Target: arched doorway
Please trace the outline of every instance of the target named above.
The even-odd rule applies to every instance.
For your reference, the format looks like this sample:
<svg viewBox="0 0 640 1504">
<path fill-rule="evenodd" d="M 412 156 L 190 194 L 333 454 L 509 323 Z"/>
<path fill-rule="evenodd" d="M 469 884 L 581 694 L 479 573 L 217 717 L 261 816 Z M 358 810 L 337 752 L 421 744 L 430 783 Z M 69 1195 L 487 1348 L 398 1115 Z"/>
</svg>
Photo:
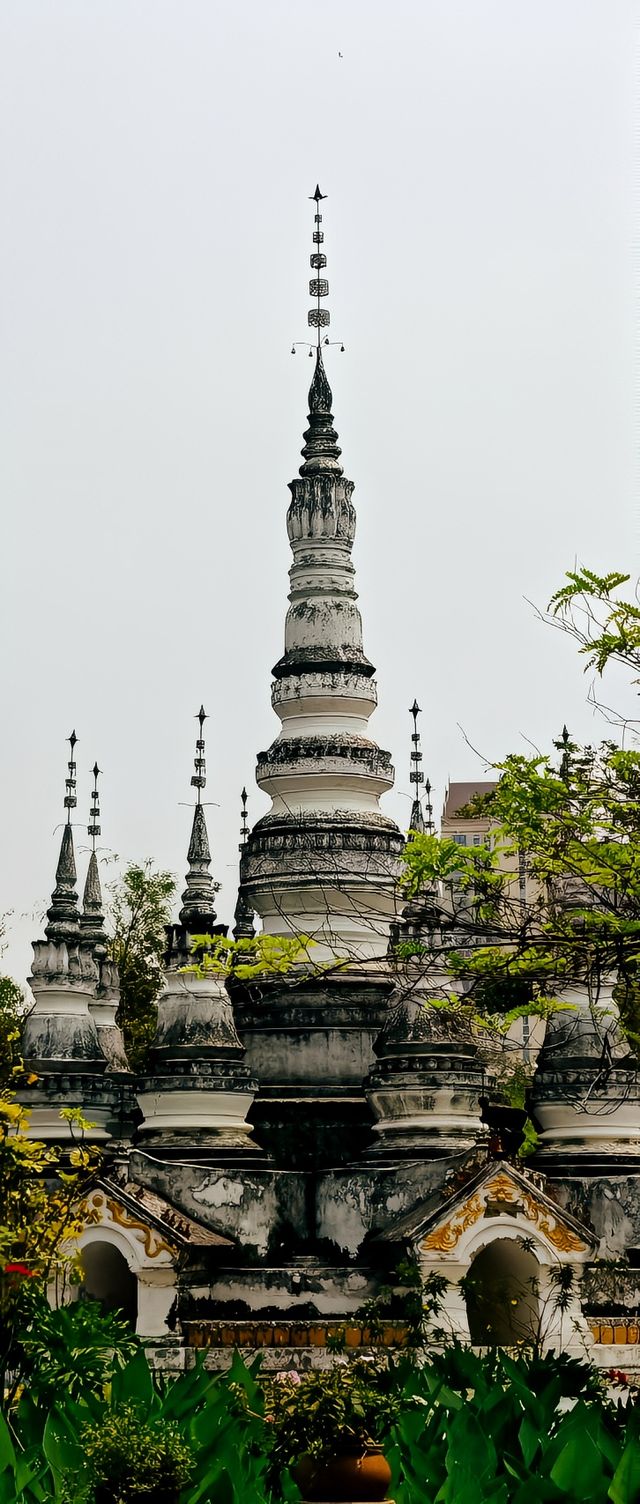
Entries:
<svg viewBox="0 0 640 1504">
<path fill-rule="evenodd" d="M 501 1345 L 508 1346 L 540 1340 L 539 1264 L 532 1252 L 516 1238 L 496 1238 L 484 1246 L 474 1258 L 464 1284 L 464 1289 L 471 1343 L 480 1346 Z"/>
<path fill-rule="evenodd" d="M 81 1248 L 81 1260 L 83 1275 L 82 1290 L 86 1297 L 99 1301 L 105 1310 L 117 1312 L 124 1316 L 135 1330 L 137 1315 L 137 1278 L 130 1270 L 122 1252 L 109 1241 L 93 1240 Z"/>
</svg>

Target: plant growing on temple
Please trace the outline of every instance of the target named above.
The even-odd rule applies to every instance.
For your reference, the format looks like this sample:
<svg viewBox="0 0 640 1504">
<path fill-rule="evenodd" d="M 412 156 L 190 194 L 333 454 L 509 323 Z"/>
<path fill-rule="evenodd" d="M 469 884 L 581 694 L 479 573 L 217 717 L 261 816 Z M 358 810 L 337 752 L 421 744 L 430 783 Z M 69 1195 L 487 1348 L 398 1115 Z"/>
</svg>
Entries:
<svg viewBox="0 0 640 1504">
<path fill-rule="evenodd" d="M 120 879 L 110 886 L 109 919 L 110 938 L 108 944 L 110 958 L 117 963 L 120 980 L 120 1003 L 117 1020 L 122 1029 L 127 1057 L 133 1071 L 143 1069 L 155 1033 L 157 1018 L 157 1003 L 162 987 L 162 960 L 166 944 L 165 927 L 171 918 L 171 904 L 175 889 L 175 879 L 169 872 L 155 869 L 150 860 L 143 864 L 129 863 Z"/>
<path fill-rule="evenodd" d="M 442 1326 L 443 1298 L 449 1283 L 446 1278 L 432 1271 L 424 1278 L 417 1261 L 405 1257 L 391 1272 L 387 1282 L 380 1286 L 375 1295 L 361 1305 L 356 1312 L 356 1318 L 362 1324 L 374 1344 L 381 1341 L 390 1323 L 406 1327 L 406 1344 L 408 1348 L 421 1348 L 430 1343 L 446 1340 L 447 1334 Z M 345 1345 L 342 1341 L 339 1350 L 343 1351 Z"/>
<path fill-rule="evenodd" d="M 30 1362 L 25 1342 L 38 1320 L 49 1284 L 67 1276 L 74 1267 L 73 1244 L 87 1221 L 81 1205 L 83 1194 L 99 1164 L 99 1153 L 84 1143 L 86 1124 L 78 1108 L 63 1109 L 60 1116 L 69 1124 L 70 1142 L 64 1147 L 42 1143 L 28 1136 L 29 1114 L 5 1092 L 0 1098 L 0 1406 L 10 1409 Z"/>
</svg>

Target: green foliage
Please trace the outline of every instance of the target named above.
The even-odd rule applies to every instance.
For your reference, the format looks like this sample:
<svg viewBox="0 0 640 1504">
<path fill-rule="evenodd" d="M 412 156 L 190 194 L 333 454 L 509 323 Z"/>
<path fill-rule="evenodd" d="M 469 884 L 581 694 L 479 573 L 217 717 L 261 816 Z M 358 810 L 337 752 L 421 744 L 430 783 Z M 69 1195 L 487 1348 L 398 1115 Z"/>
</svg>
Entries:
<svg viewBox="0 0 640 1504">
<path fill-rule="evenodd" d="M 224 976 L 232 976 L 239 981 L 249 981 L 267 976 L 280 976 L 289 974 L 294 967 L 308 961 L 310 950 L 315 942 L 305 935 L 278 936 L 261 933 L 254 938 L 246 938 L 235 941 L 224 936 L 201 935 L 192 937 L 192 948 L 197 960 L 183 970 L 199 976 L 205 976 L 212 973 Z"/>
<path fill-rule="evenodd" d="M 633 602 L 617 596 L 616 592 L 630 581 L 630 575 L 615 571 L 601 576 L 583 567 L 566 575 L 567 583 L 553 595 L 549 608 L 552 617 L 560 619 L 563 626 L 578 642 L 580 652 L 587 657 L 587 667 L 592 666 L 600 676 L 609 663 L 615 660 L 636 671 L 640 668 L 640 609 L 637 600 Z"/>
<path fill-rule="evenodd" d="M 518 1151 L 518 1157 L 522 1159 L 526 1159 L 536 1152 L 540 1143 L 540 1137 L 531 1119 L 527 1117 L 524 1124 L 522 1132 L 522 1142 Z"/>
<path fill-rule="evenodd" d="M 640 1036 L 640 753 L 606 742 L 596 748 L 578 748 L 565 729 L 555 745 L 556 757 L 511 755 L 498 765 L 497 787 L 478 801 L 492 822 L 491 846 L 480 848 L 461 847 L 435 836 L 416 835 L 405 849 L 403 887 L 410 899 L 429 894 L 433 921 L 431 943 L 425 947 L 419 963 L 426 971 L 432 964 L 457 987 L 474 1025 L 506 1033 L 517 1018 L 530 1014 L 545 1015 L 559 1007 L 563 988 L 574 981 L 588 986 L 597 1009 L 600 978 L 619 976 L 618 1002 L 632 1043 Z M 524 904 L 518 882 L 524 852 L 529 896 Z"/>
<path fill-rule="evenodd" d="M 379 1288 L 376 1294 L 359 1308 L 356 1317 L 370 1333 L 373 1339 L 379 1339 L 390 1320 L 407 1326 L 407 1345 L 411 1348 L 422 1348 L 430 1342 L 441 1340 L 444 1334 L 438 1322 L 442 1312 L 443 1298 L 449 1283 L 445 1277 L 432 1271 L 424 1280 L 419 1264 L 404 1258 L 391 1274 L 389 1282 Z M 343 1342 L 339 1350 L 345 1350 Z"/>
<path fill-rule="evenodd" d="M 80 1207 L 83 1194 L 99 1163 L 99 1153 L 84 1144 L 85 1121 L 78 1109 L 63 1109 L 60 1115 L 69 1124 L 70 1140 L 65 1147 L 39 1142 L 29 1136 L 29 1113 L 6 1093 L 0 1099 L 0 1409 L 10 1406 L 29 1364 L 25 1341 L 38 1322 L 47 1285 L 72 1267 L 73 1257 L 69 1249 L 87 1220 Z"/>
<path fill-rule="evenodd" d="M 37 1403 L 53 1403 L 61 1389 L 76 1400 L 86 1394 L 101 1395 L 105 1386 L 139 1349 L 139 1343 L 127 1322 L 113 1312 L 105 1312 L 98 1302 L 81 1299 L 57 1308 L 52 1308 L 45 1296 L 38 1290 L 29 1326 L 22 1336 L 21 1343 L 24 1355 L 23 1380 Z"/>
<path fill-rule="evenodd" d="M 295 1371 L 280 1373 L 270 1385 L 268 1392 L 268 1409 L 273 1430 L 272 1463 L 279 1469 L 293 1466 L 305 1454 L 319 1461 L 334 1455 L 347 1441 L 360 1446 L 383 1443 L 393 1426 L 399 1420 L 403 1404 L 408 1403 L 397 1386 L 391 1384 L 389 1366 L 382 1360 L 360 1358 L 337 1360 L 329 1370 L 313 1370 L 300 1374 Z"/>
<path fill-rule="evenodd" d="M 414 834 L 404 853 L 403 890 L 411 900 L 429 897 L 432 920 L 431 944 L 422 945 L 419 961 L 425 969 L 434 964 L 456 981 L 474 1015 L 495 1028 L 528 1012 L 547 1012 L 568 982 L 586 983 L 596 1004 L 601 977 L 619 976 L 617 1002 L 631 1044 L 640 1051 L 640 757 L 629 725 L 632 747 L 609 740 L 596 747 L 577 747 L 565 728 L 555 744 L 556 757 L 511 755 L 495 767 L 499 778 L 495 790 L 474 798 L 461 814 L 491 821 L 490 840 L 482 847 L 467 848 L 433 835 Z M 632 600 L 620 593 L 631 577 L 617 570 L 602 575 L 583 567 L 570 572 L 550 603 L 546 619 L 568 633 L 599 676 L 613 660 L 628 668 L 635 684 L 640 683 L 640 609 L 637 586 Z M 517 879 L 525 871 L 529 896 L 524 904 Z M 398 963 L 411 959 L 399 946 Z"/>
<path fill-rule="evenodd" d="M 0 1089 L 22 1075 L 22 1062 L 20 1049 L 22 1025 L 25 1009 L 24 994 L 16 982 L 8 976 L 0 976 Z"/>
<path fill-rule="evenodd" d="M 141 1352 L 120 1371 L 102 1393 L 73 1397 L 62 1391 L 50 1409 L 23 1395 L 11 1428 L 0 1419 L 0 1504 L 99 1504 L 100 1500 L 142 1502 L 152 1483 L 156 1484 L 155 1504 L 179 1481 L 181 1504 L 291 1504 L 300 1497 L 286 1466 L 304 1454 L 326 1456 L 335 1442 L 349 1434 L 361 1442 L 371 1435 L 383 1446 L 394 1473 L 389 1495 L 399 1504 L 478 1504 L 485 1500 L 522 1504 L 561 1500 L 571 1504 L 636 1504 L 640 1482 L 640 1413 L 635 1405 L 615 1405 L 604 1393 L 601 1377 L 589 1366 L 563 1355 L 513 1357 L 500 1348 L 484 1356 L 453 1342 L 420 1367 L 406 1354 L 367 1362 L 363 1357 L 307 1374 L 261 1380 L 257 1363 L 247 1366 L 236 1353 L 229 1374 L 209 1374 L 201 1364 L 172 1380 L 153 1377 Z"/>
<path fill-rule="evenodd" d="M 598 1378 L 589 1367 L 563 1355 L 540 1358 L 512 1358 L 502 1350 L 483 1357 L 454 1343 L 423 1368 L 404 1373 L 405 1395 L 413 1397 L 415 1408 L 403 1408 L 388 1454 L 394 1475 L 390 1492 L 398 1504 L 470 1504 L 487 1499 L 513 1504 L 562 1499 L 574 1504 L 592 1499 L 600 1504 L 616 1498 L 614 1478 L 623 1478 L 638 1439 L 637 1416 L 613 1406 L 602 1397 Z M 633 1492 L 620 1493 L 626 1504 L 633 1504 Z"/>
<path fill-rule="evenodd" d="M 153 1374 L 141 1348 L 125 1365 L 114 1367 L 100 1390 L 86 1388 L 73 1395 L 61 1388 L 50 1408 L 26 1391 L 12 1415 L 12 1431 L 0 1432 L 0 1504 L 29 1504 L 38 1499 L 75 1504 L 137 1504 L 146 1498 L 156 1504 L 174 1497 L 173 1489 L 180 1484 L 182 1504 L 206 1504 L 218 1498 L 226 1504 L 270 1504 L 266 1482 L 265 1424 L 262 1415 L 263 1398 L 253 1370 L 236 1355 L 228 1375 L 209 1374 L 202 1364 L 172 1380 Z M 40 1493 L 33 1487 L 22 1493 L 15 1484 L 21 1457 L 39 1480 Z M 3 1475 L 3 1437 L 8 1437 L 12 1453 Z"/>
<path fill-rule="evenodd" d="M 142 1500 L 152 1500 L 157 1504 L 164 1498 L 171 1500 L 188 1482 L 195 1468 L 194 1455 L 178 1424 L 159 1414 L 146 1417 L 136 1402 L 128 1402 L 97 1422 L 87 1424 L 81 1431 L 80 1441 L 87 1460 L 88 1481 L 94 1495 L 98 1489 L 101 1504 L 142 1504 Z"/>
<path fill-rule="evenodd" d="M 175 879 L 169 872 L 155 869 L 148 859 L 143 865 L 129 863 L 120 879 L 110 886 L 109 925 L 111 936 L 108 945 L 110 958 L 118 964 L 121 991 L 118 1022 L 121 1026 L 128 1060 L 132 1070 L 136 1071 L 144 1068 L 155 1032 L 157 1017 L 157 1002 L 162 986 L 162 959 L 166 944 L 165 927 L 171 918 L 171 905 L 175 889 Z"/>
</svg>

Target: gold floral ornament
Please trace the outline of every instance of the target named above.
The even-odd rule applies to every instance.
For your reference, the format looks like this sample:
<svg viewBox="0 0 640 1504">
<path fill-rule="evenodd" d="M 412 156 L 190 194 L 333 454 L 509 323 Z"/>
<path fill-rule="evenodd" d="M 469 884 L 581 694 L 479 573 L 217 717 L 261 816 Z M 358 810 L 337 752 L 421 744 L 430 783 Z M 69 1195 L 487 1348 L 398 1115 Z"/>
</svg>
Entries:
<svg viewBox="0 0 640 1504">
<path fill-rule="evenodd" d="M 449 1221 L 433 1229 L 423 1242 L 422 1247 L 423 1251 L 437 1251 L 443 1253 L 449 1253 L 455 1248 L 462 1234 L 482 1216 L 484 1209 L 484 1204 L 477 1194 L 467 1201 Z"/>
<path fill-rule="evenodd" d="M 433 1229 L 422 1242 L 421 1251 L 449 1254 L 455 1249 L 463 1233 L 483 1216 L 494 1216 L 502 1209 L 515 1217 L 519 1215 L 535 1225 L 541 1234 L 559 1251 L 565 1253 L 585 1253 L 588 1245 L 569 1227 L 525 1188 L 517 1184 L 504 1172 L 499 1172 L 480 1191 L 475 1193 L 449 1220 Z"/>
<path fill-rule="evenodd" d="M 133 1231 L 142 1235 L 145 1253 L 148 1258 L 155 1258 L 164 1252 L 172 1256 L 176 1251 L 150 1226 L 132 1215 L 111 1197 L 107 1196 L 101 1191 L 95 1190 L 83 1205 L 93 1221 L 102 1221 L 105 1211 L 113 1223 L 127 1230 Z"/>
<path fill-rule="evenodd" d="M 487 1187 L 487 1191 L 496 1201 L 513 1202 L 517 1200 L 522 1203 L 527 1219 L 535 1224 L 541 1233 L 561 1252 L 585 1252 L 588 1246 L 574 1231 L 550 1212 L 530 1193 L 515 1186 L 507 1175 L 501 1174 L 493 1179 Z"/>
</svg>

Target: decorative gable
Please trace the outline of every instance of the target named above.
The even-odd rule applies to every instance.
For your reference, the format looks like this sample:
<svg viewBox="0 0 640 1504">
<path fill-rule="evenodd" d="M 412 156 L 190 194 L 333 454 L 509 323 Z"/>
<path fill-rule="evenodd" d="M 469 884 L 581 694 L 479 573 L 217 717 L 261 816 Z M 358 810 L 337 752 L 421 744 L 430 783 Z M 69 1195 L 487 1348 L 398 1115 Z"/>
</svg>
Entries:
<svg viewBox="0 0 640 1504">
<path fill-rule="evenodd" d="M 531 1241 L 545 1262 L 584 1262 L 593 1251 L 596 1240 L 588 1229 L 566 1212 L 543 1191 L 538 1176 L 533 1176 L 504 1161 L 493 1162 L 485 1167 L 448 1199 L 424 1203 L 387 1230 L 385 1239 L 411 1242 L 422 1263 L 435 1264 L 445 1260 L 465 1266 L 479 1249 L 494 1238 L 514 1237 Z"/>
<path fill-rule="evenodd" d="M 233 1246 L 230 1240 L 206 1228 L 172 1207 L 160 1197 L 146 1188 L 128 1181 L 125 1185 L 100 1179 L 84 1201 L 87 1218 L 87 1230 L 98 1229 L 101 1234 L 110 1234 L 122 1249 L 132 1268 L 172 1266 L 179 1252 L 191 1249 L 198 1252 L 205 1248 L 229 1248 Z"/>
<path fill-rule="evenodd" d="M 94 1189 L 86 1199 L 87 1223 L 104 1231 L 111 1230 L 122 1234 L 129 1248 L 135 1249 L 134 1267 L 157 1262 L 172 1265 L 177 1252 L 176 1243 L 170 1244 L 157 1228 L 145 1214 L 145 1208 L 131 1205 L 131 1198 L 121 1196 L 114 1186 L 105 1185 Z"/>
</svg>

